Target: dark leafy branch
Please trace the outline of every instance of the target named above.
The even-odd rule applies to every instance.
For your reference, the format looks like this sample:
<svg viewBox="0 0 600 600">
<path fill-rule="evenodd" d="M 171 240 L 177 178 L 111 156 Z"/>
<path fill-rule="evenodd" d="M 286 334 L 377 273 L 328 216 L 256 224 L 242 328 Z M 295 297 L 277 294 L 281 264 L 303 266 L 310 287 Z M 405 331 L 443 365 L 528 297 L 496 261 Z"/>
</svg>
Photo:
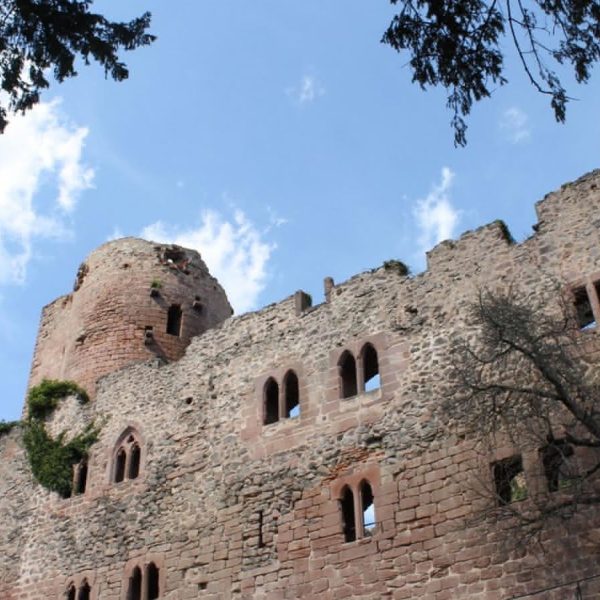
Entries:
<svg viewBox="0 0 600 600">
<path fill-rule="evenodd" d="M 466 145 L 466 116 L 470 113 L 473 103 L 491 95 L 495 88 L 508 82 L 504 72 L 503 39 L 508 35 L 529 80 L 539 92 L 550 96 L 551 107 L 558 122 L 564 122 L 567 104 L 570 99 L 556 72 L 550 65 L 570 65 L 578 84 L 589 81 L 592 67 L 600 58 L 600 3 L 596 0 L 460 0 L 449 2 L 440 2 L 436 0 L 390 0 L 392 4 L 399 5 L 400 10 L 384 34 L 382 41 L 398 51 L 407 53 L 413 81 L 423 88 L 440 85 L 448 91 L 447 104 L 453 114 L 452 123 L 456 145 Z"/>
<path fill-rule="evenodd" d="M 59 82 L 76 75 L 76 59 L 81 59 L 85 65 L 95 61 L 103 67 L 106 75 L 118 82 L 128 77 L 128 69 L 119 57 L 119 52 L 131 50 L 151 43 L 155 37 L 147 33 L 150 23 L 150 13 L 146 13 L 126 23 L 110 21 L 102 15 L 91 11 L 93 0 L 0 0 L 0 86 L 8 100 L 0 105 L 0 133 L 5 130 L 8 112 L 23 112 L 33 107 L 39 100 L 41 91 L 49 86 L 50 75 Z"/>
</svg>

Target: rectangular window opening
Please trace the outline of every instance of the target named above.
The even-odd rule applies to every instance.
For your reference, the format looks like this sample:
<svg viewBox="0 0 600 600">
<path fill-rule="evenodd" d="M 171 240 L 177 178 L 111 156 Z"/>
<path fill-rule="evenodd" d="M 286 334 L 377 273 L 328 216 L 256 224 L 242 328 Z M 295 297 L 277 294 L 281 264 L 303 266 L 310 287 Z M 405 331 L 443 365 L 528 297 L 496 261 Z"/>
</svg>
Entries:
<svg viewBox="0 0 600 600">
<path fill-rule="evenodd" d="M 525 499 L 528 495 L 527 486 L 522 463 L 522 458 L 519 454 L 500 461 L 493 463 L 492 467 L 496 497 L 499 505 L 505 505 Z"/>
<path fill-rule="evenodd" d="M 583 331 L 595 328 L 596 326 L 596 321 L 593 313 L 592 306 L 585 287 L 581 286 L 573 291 L 574 299 L 574 303 L 576 314 L 577 322 L 579 329 Z"/>
<path fill-rule="evenodd" d="M 263 534 L 264 519 L 264 515 L 262 510 L 258 511 L 258 548 L 262 548 L 266 546 L 265 545 Z"/>
<path fill-rule="evenodd" d="M 574 479 L 575 475 L 572 471 L 572 466 L 569 459 L 572 457 L 574 452 L 573 447 L 564 440 L 555 440 L 540 450 L 542 459 L 547 486 L 549 492 L 554 492 L 570 486 Z"/>
<path fill-rule="evenodd" d="M 173 304 L 169 307 L 167 321 L 167 326 L 166 333 L 175 336 L 180 336 L 181 332 L 182 315 L 182 311 L 180 305 Z"/>
</svg>

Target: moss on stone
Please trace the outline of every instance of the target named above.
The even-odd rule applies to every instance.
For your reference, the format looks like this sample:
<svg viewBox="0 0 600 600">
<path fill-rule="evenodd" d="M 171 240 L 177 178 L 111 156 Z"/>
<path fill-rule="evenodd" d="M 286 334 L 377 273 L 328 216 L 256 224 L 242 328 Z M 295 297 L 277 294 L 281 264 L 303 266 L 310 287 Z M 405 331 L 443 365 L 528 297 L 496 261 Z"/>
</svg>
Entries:
<svg viewBox="0 0 600 600">
<path fill-rule="evenodd" d="M 406 264 L 399 260 L 392 259 L 383 262 L 383 268 L 388 271 L 395 271 L 398 275 L 403 276 L 408 276 L 410 273 L 410 269 Z"/>
</svg>

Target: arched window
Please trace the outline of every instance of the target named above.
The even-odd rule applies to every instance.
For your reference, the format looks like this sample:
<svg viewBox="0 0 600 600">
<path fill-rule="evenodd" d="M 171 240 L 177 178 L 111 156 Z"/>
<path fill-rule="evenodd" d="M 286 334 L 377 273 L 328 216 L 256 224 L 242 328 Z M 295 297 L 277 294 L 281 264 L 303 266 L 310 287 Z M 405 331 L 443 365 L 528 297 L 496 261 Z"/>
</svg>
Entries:
<svg viewBox="0 0 600 600">
<path fill-rule="evenodd" d="M 127 593 L 126 600 L 157 600 L 161 596 L 159 569 L 154 562 L 150 562 L 144 567 L 137 564 L 132 571 L 127 584 Z"/>
<path fill-rule="evenodd" d="M 293 418 L 300 415 L 299 392 L 299 388 L 298 377 L 294 371 L 290 370 L 286 374 L 284 378 L 285 402 L 285 414 L 286 418 Z"/>
<path fill-rule="evenodd" d="M 361 354 L 362 360 L 364 391 L 368 392 L 380 388 L 380 378 L 377 352 L 372 344 L 368 343 L 364 345 Z"/>
<path fill-rule="evenodd" d="M 130 449 L 130 456 L 128 474 L 128 479 L 133 479 L 137 478 L 139 474 L 141 453 L 139 444 L 136 442 L 132 442 Z"/>
<path fill-rule="evenodd" d="M 340 383 L 340 394 L 342 398 L 349 398 L 357 395 L 357 383 L 356 362 L 354 356 L 349 351 L 345 351 L 340 358 L 338 364 Z"/>
<path fill-rule="evenodd" d="M 125 476 L 125 468 L 127 457 L 125 449 L 122 446 L 117 452 L 115 461 L 114 476 L 114 482 L 118 483 L 123 481 Z"/>
<path fill-rule="evenodd" d="M 90 594 L 91 590 L 90 586 L 87 581 L 85 578 L 80 586 L 78 595 L 77 600 L 90 600 Z"/>
<path fill-rule="evenodd" d="M 141 464 L 141 445 L 138 439 L 138 434 L 129 427 L 120 437 L 115 450 L 112 475 L 112 480 L 116 483 L 120 483 L 126 479 L 130 480 L 138 477 L 140 472 Z"/>
<path fill-rule="evenodd" d="M 67 589 L 66 594 L 65 596 L 67 600 L 76 600 L 76 589 L 74 584 L 72 583 L 71 582 Z"/>
<path fill-rule="evenodd" d="M 150 562 L 146 569 L 146 580 L 147 596 L 147 600 L 154 600 L 160 597 L 159 583 L 159 570 L 153 562 Z"/>
<path fill-rule="evenodd" d="M 174 304 L 169 307 L 167 319 L 167 324 L 166 333 L 172 335 L 176 336 L 180 336 L 181 332 L 182 314 L 182 310 L 180 305 Z"/>
<path fill-rule="evenodd" d="M 87 482 L 88 468 L 87 464 L 87 460 L 83 459 L 77 466 L 75 470 L 75 476 L 73 490 L 74 494 L 81 494 L 85 493 Z"/>
<path fill-rule="evenodd" d="M 131 575 L 129 581 L 127 596 L 127 600 L 142 600 L 142 573 L 140 568 L 136 566 L 133 570 Z"/>
<path fill-rule="evenodd" d="M 375 519 L 374 504 L 374 498 L 371 486 L 368 481 L 363 480 L 359 486 L 359 490 L 361 502 L 362 520 L 363 531 L 364 535 L 369 535 L 374 528 L 376 523 Z"/>
<path fill-rule="evenodd" d="M 265 384 L 264 391 L 264 424 L 270 424 L 279 421 L 279 387 L 276 381 L 271 376 Z"/>
<path fill-rule="evenodd" d="M 355 520 L 354 497 L 351 487 L 345 486 L 341 493 L 340 505 L 344 537 L 346 542 L 350 542 L 356 540 L 356 524 Z"/>
</svg>

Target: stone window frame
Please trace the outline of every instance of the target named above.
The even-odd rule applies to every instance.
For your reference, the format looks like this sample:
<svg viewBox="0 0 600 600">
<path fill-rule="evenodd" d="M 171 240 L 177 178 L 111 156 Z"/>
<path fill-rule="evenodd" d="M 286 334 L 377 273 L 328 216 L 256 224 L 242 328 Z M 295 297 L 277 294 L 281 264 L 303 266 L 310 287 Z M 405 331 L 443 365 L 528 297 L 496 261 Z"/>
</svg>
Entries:
<svg viewBox="0 0 600 600">
<path fill-rule="evenodd" d="M 600 270 L 580 278 L 568 284 L 567 288 L 568 296 L 578 326 L 579 325 L 576 307 L 576 301 L 578 292 L 585 291 L 589 303 L 593 314 L 595 325 L 591 327 L 583 327 L 579 329 L 584 332 L 597 331 L 600 324 Z"/>
<path fill-rule="evenodd" d="M 108 474 L 109 484 L 119 486 L 129 483 L 139 481 L 144 477 L 146 465 L 146 446 L 145 439 L 138 425 L 130 423 L 121 431 L 114 444 L 110 456 Z M 138 470 L 137 476 L 131 479 L 128 475 L 131 464 L 131 453 L 126 451 L 126 461 L 124 467 L 124 476 L 122 480 L 116 482 L 117 455 L 127 442 L 127 439 L 133 435 L 134 441 L 130 443 L 132 447 L 135 443 L 138 447 L 140 452 Z"/>
<path fill-rule="evenodd" d="M 379 465 L 375 464 L 370 465 L 365 465 L 349 474 L 339 477 L 332 482 L 330 489 L 331 498 L 338 506 L 338 511 L 340 522 L 340 535 L 344 537 L 344 522 L 341 507 L 341 501 L 345 489 L 348 488 L 352 491 L 354 506 L 355 532 L 355 539 L 352 541 L 342 541 L 343 544 L 350 544 L 358 542 L 362 540 L 370 540 L 377 536 L 377 534 L 380 529 L 380 521 L 377 520 L 377 516 L 381 511 L 379 504 L 381 496 L 380 489 L 381 486 Z M 373 495 L 373 504 L 375 516 L 375 525 L 371 533 L 365 533 L 363 523 L 363 516 L 361 490 L 362 483 L 366 481 L 369 485 Z"/>
<path fill-rule="evenodd" d="M 260 428 L 269 427 L 278 423 L 294 422 L 302 418 L 307 409 L 306 402 L 306 396 L 305 381 L 302 364 L 298 362 L 287 362 L 285 367 L 276 368 L 264 373 L 255 380 L 255 394 L 257 410 L 257 417 Z M 290 371 L 294 372 L 298 380 L 298 404 L 300 408 L 300 414 L 296 417 L 286 417 L 286 405 L 285 384 L 286 378 Z M 270 379 L 274 380 L 278 386 L 278 411 L 279 418 L 275 421 L 269 423 L 265 423 L 265 394 L 266 384 Z"/>
<path fill-rule="evenodd" d="M 129 582 L 136 567 L 140 569 L 142 573 L 142 600 L 147 600 L 147 588 L 144 584 L 145 576 L 148 567 L 152 562 L 158 570 L 159 580 L 159 594 L 158 598 L 163 598 L 166 594 L 166 562 L 163 554 L 149 552 L 146 554 L 129 559 L 126 563 L 123 570 L 120 600 L 128 600 L 128 594 Z"/>
<path fill-rule="evenodd" d="M 385 383 L 388 379 L 385 366 L 385 353 L 387 346 L 385 332 L 359 337 L 337 348 L 330 353 L 330 368 L 331 378 L 329 400 L 351 400 L 362 395 L 372 393 L 374 394 L 382 392 Z M 365 392 L 365 385 L 363 356 L 365 347 L 370 344 L 377 354 L 378 372 L 380 379 L 380 385 L 378 389 L 367 392 Z M 356 384 L 357 392 L 355 396 L 342 397 L 342 380 L 340 370 L 340 362 L 343 355 L 350 353 L 354 359 L 356 367 Z"/>
<path fill-rule="evenodd" d="M 95 572 L 90 570 L 91 571 L 84 571 L 76 575 L 70 576 L 61 581 L 56 596 L 57 600 L 66 600 L 68 597 L 68 590 L 71 585 L 75 586 L 76 594 L 76 600 L 78 599 L 80 588 L 86 580 L 90 588 L 90 600 L 98 600 L 98 590 L 96 584 L 96 576 Z"/>
</svg>

